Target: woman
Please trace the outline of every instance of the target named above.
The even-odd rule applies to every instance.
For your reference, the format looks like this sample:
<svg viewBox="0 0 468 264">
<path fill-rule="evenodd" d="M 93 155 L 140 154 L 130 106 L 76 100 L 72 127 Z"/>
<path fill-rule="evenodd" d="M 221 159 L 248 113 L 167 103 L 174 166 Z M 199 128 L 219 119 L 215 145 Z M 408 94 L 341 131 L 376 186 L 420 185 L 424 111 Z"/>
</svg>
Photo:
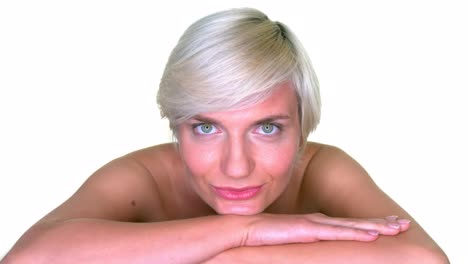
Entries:
<svg viewBox="0 0 468 264">
<path fill-rule="evenodd" d="M 34 225 L 22 236 L 2 263 L 227 263 L 236 261 L 242 263 L 309 263 L 448 263 L 447 259 L 439 247 L 409 215 L 378 188 L 359 164 L 338 148 L 308 141 L 306 136 L 317 127 L 320 116 L 320 101 L 317 80 L 306 53 L 290 30 L 283 24 L 271 21 L 262 13 L 253 9 L 236 9 L 221 12 L 205 17 L 191 25 L 183 35 L 169 58 L 158 93 L 158 102 L 163 116 L 168 118 L 177 142 L 152 147 L 134 152 L 112 161 L 94 173 L 73 196 Z"/>
</svg>

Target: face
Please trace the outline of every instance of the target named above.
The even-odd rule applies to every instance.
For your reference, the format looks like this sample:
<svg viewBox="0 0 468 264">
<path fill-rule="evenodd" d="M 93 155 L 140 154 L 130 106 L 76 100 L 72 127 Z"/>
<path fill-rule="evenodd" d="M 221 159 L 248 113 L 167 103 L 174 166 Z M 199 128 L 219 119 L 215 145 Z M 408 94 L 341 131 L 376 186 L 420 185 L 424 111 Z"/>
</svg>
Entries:
<svg viewBox="0 0 468 264">
<path fill-rule="evenodd" d="M 219 214 L 238 214 L 247 215 L 260 213 L 276 199 L 284 191 L 290 180 L 300 141 L 300 128 L 298 114 L 297 100 L 294 91 L 289 83 L 279 84 L 267 100 L 253 106 L 241 109 L 200 114 L 178 126 L 178 133 L 179 149 L 181 157 L 184 162 L 191 185 L 201 198 Z"/>
</svg>

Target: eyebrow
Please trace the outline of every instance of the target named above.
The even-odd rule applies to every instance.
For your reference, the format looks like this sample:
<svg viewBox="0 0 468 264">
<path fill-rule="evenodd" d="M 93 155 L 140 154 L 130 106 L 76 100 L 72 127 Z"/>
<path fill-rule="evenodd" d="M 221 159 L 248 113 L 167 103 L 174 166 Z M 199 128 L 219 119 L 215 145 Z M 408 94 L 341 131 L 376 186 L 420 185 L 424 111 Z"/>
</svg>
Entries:
<svg viewBox="0 0 468 264">
<path fill-rule="evenodd" d="M 290 116 L 288 115 L 270 115 L 272 116 L 268 116 L 257 121 L 256 124 L 267 123 L 273 122 L 279 120 L 286 120 L 290 119 Z"/>
<path fill-rule="evenodd" d="M 273 115 L 267 116 L 261 119 L 254 122 L 254 124 L 258 124 L 267 123 L 273 122 L 279 120 L 285 120 L 290 119 L 290 116 L 288 115 L 284 115 L 280 114 L 278 115 Z M 209 117 L 206 117 L 202 115 L 196 115 L 190 119 L 193 119 L 199 121 L 208 123 L 216 125 L 218 125 L 221 123 L 217 120 Z"/>
</svg>

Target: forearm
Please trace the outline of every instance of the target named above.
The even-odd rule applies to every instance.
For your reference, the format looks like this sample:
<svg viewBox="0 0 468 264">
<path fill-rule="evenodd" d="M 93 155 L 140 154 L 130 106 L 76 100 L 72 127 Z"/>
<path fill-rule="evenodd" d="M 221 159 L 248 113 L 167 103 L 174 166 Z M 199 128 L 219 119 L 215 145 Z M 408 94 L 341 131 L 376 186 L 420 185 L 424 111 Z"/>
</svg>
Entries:
<svg viewBox="0 0 468 264">
<path fill-rule="evenodd" d="M 153 223 L 130 223 L 90 219 L 79 219 L 71 220 L 44 227 L 33 228 L 24 235 L 6 258 L 5 263 L 19 263 L 23 261 L 29 263 L 199 263 L 233 247 L 238 246 L 241 238 L 239 235 L 246 218 L 231 216 L 211 216 L 184 220 Z"/>
<path fill-rule="evenodd" d="M 290 244 L 271 246 L 249 247 L 243 247 L 231 249 L 224 252 L 205 262 L 206 264 L 223 263 L 254 263 L 258 264 L 269 263 L 351 263 L 365 264 L 367 263 L 399 263 L 403 264 L 407 263 L 448 264 L 448 260 L 442 251 L 438 248 L 425 247 L 421 245 L 409 243 L 400 237 L 381 237 L 377 240 L 372 242 L 346 241 L 323 241 L 314 243 L 298 244 Z"/>
</svg>

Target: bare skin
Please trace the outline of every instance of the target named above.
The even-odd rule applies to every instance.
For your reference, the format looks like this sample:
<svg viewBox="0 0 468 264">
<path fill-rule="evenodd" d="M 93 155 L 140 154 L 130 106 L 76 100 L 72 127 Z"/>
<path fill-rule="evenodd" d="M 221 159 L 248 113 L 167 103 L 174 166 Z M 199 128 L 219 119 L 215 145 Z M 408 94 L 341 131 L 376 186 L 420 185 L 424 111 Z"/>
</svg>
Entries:
<svg viewBox="0 0 468 264">
<path fill-rule="evenodd" d="M 179 146 L 174 143 L 155 146 L 134 152 L 110 162 L 94 173 L 73 196 L 30 228 L 1 263 L 227 263 L 231 262 L 250 263 L 302 263 L 316 261 L 320 263 L 377 263 L 449 263 L 444 253 L 411 216 L 381 191 L 358 163 L 338 148 L 313 142 L 306 143 L 303 152 L 299 152 L 299 122 L 294 94 L 286 87 L 281 88 L 263 103 L 248 109 L 207 114 L 196 117 L 179 128 Z M 227 199 L 218 188 L 232 187 L 261 186 L 256 194 L 245 199 Z M 271 130 L 269 126 L 278 123 L 282 130 Z M 210 124 L 216 127 L 204 127 L 202 131 L 199 124 Z"/>
</svg>

